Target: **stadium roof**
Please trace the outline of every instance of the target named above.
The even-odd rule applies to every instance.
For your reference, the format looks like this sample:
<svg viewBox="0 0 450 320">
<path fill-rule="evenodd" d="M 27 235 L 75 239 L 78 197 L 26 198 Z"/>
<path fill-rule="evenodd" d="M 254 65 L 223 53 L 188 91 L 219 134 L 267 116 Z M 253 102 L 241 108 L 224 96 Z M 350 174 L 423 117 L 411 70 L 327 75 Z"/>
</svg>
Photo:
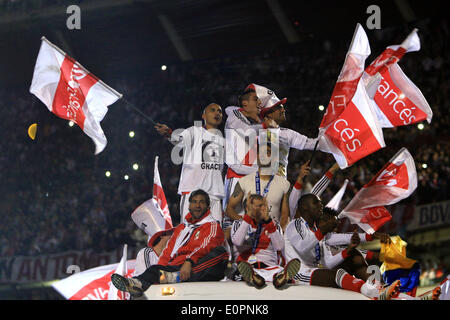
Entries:
<svg viewBox="0 0 450 320">
<path fill-rule="evenodd" d="M 149 0 L 111 0 L 77 1 L 72 0 L 42 1 L 5 0 L 0 2 L 0 59 L 9 62 L 0 64 L 0 83 L 17 84 L 30 81 L 41 38 L 44 36 L 83 63 L 100 76 L 125 70 L 138 73 L 147 67 L 173 64 L 189 60 L 199 60 L 245 53 L 255 54 L 265 49 L 271 49 L 291 43 L 298 43 L 310 39 L 339 39 L 342 34 L 347 39 L 358 22 L 365 26 L 370 14 L 366 13 L 368 6 L 375 3 L 381 8 L 381 28 L 405 24 L 415 20 L 439 15 L 442 7 L 439 2 L 430 3 L 404 0 L 392 1 L 358 1 L 346 2 L 344 7 L 341 2 L 318 0 L 314 1 L 260 0 L 167 0 L 163 1 Z M 78 2 L 81 12 L 81 30 L 70 30 L 66 27 L 67 7 Z"/>
</svg>

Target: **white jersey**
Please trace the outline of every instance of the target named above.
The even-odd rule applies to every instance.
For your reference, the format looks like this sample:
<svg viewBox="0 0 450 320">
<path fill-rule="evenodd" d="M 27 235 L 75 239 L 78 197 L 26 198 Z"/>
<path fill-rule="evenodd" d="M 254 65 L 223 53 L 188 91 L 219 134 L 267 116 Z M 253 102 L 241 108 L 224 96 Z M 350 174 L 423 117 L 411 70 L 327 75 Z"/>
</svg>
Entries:
<svg viewBox="0 0 450 320">
<path fill-rule="evenodd" d="M 271 135 L 275 135 L 270 139 L 275 140 L 278 134 L 279 146 L 279 165 L 278 174 L 282 176 L 287 177 L 287 173 L 289 152 L 291 148 L 299 150 L 313 150 L 317 141 L 317 138 L 309 138 L 293 130 L 286 128 L 280 127 L 282 128 L 270 129 Z M 317 147 L 318 150 L 325 152 L 329 152 L 328 148 L 324 140 L 321 139 Z"/>
<path fill-rule="evenodd" d="M 290 194 L 289 199 L 290 215 L 291 219 L 294 219 L 297 208 L 298 201 L 302 195 L 302 184 L 296 182 L 293 187 Z M 320 197 L 323 192 L 329 185 L 333 177 L 333 172 L 327 171 L 323 177 L 313 186 L 310 193 Z"/>
<path fill-rule="evenodd" d="M 321 263 L 321 247 L 320 242 L 323 238 L 323 236 L 316 226 L 309 226 L 307 222 L 301 217 L 300 218 L 293 220 L 287 225 L 285 233 L 285 250 L 284 255 L 287 261 L 297 258 L 301 261 L 302 267 L 308 267 L 312 268 L 319 267 Z"/>
<path fill-rule="evenodd" d="M 248 141 L 245 140 L 245 132 L 249 135 L 250 130 L 254 130 L 255 135 L 259 136 L 259 130 L 266 128 L 261 124 L 254 123 L 243 115 L 240 108 L 236 107 L 227 107 L 225 111 L 227 115 L 227 119 L 225 125 L 225 134 L 227 141 L 227 148 L 233 150 L 227 156 L 226 163 L 234 172 L 240 175 L 245 175 L 256 171 L 258 167 L 256 159 L 256 148 L 248 145 Z M 279 140 L 279 165 L 278 174 L 282 176 L 287 177 L 288 160 L 290 148 L 294 148 L 300 150 L 313 150 L 318 138 L 309 138 L 293 130 L 286 128 L 269 128 L 273 141 Z M 318 145 L 318 150 L 325 152 L 330 152 L 324 139 L 321 139 Z M 226 129 L 234 129 L 232 132 Z"/>
<path fill-rule="evenodd" d="M 345 249 L 346 249 L 351 240 L 353 233 L 337 233 L 331 232 L 326 234 L 324 238 L 321 240 L 322 258 L 323 256 L 322 263 L 325 268 L 330 269 L 334 268 L 342 262 L 347 256 Z M 372 236 L 368 234 L 364 233 L 359 233 L 360 242 L 364 243 L 372 240 Z M 365 259 L 365 257 L 367 252 L 364 250 L 359 250 Z"/>
<path fill-rule="evenodd" d="M 300 259 L 303 268 L 322 268 L 331 269 L 343 262 L 348 255 L 345 249 L 350 242 L 352 233 L 341 234 L 339 233 L 329 233 L 324 237 L 318 229 L 313 225 L 312 229 L 304 219 L 301 217 L 290 222 L 286 228 L 285 239 L 285 256 L 288 261 L 294 258 Z M 359 234 L 361 242 L 365 242 L 370 240 L 370 236 L 363 233 Z"/>
<path fill-rule="evenodd" d="M 213 198 L 222 199 L 225 195 L 222 177 L 223 161 L 223 152 L 224 140 L 222 136 L 218 134 L 214 134 L 202 127 L 196 126 L 192 126 L 178 134 L 172 133 L 171 138 L 171 142 L 183 149 L 183 162 L 178 190 L 179 195 L 188 193 L 201 188 Z"/>
<path fill-rule="evenodd" d="M 281 228 L 278 222 L 272 220 L 267 224 L 263 224 L 258 242 L 254 254 L 258 262 L 266 264 L 268 266 L 274 266 L 278 265 L 278 251 L 282 251 L 284 247 L 284 241 Z M 236 262 L 247 261 L 250 256 L 251 255 L 257 229 L 255 221 L 245 214 L 244 219 L 236 220 L 233 223 L 231 231 L 231 239 L 238 252 Z"/>
<path fill-rule="evenodd" d="M 262 124 L 255 123 L 253 120 L 249 119 L 242 114 L 241 108 L 230 106 L 225 109 L 225 113 L 228 115 L 225 125 L 226 150 L 227 154 L 225 161 L 229 168 L 239 175 L 246 175 L 255 172 L 258 168 L 256 160 L 256 140 L 250 146 L 247 138 L 252 132 L 256 138 L 258 135 L 258 131 L 263 128 Z"/>
<path fill-rule="evenodd" d="M 272 180 L 270 183 L 267 194 L 264 196 L 267 200 L 268 205 L 269 209 L 269 216 L 279 222 L 281 217 L 281 206 L 284 195 L 288 193 L 290 188 L 290 182 L 283 177 L 278 175 L 274 175 Z M 256 173 L 252 173 L 241 178 L 238 183 L 239 183 L 244 194 L 243 202 L 247 197 L 247 193 L 255 194 L 257 193 L 256 188 Z M 269 182 L 269 180 L 260 179 L 260 191 L 262 195 Z M 239 213 L 239 208 L 236 208 L 238 213 L 243 214 L 243 208 L 241 206 Z"/>
</svg>

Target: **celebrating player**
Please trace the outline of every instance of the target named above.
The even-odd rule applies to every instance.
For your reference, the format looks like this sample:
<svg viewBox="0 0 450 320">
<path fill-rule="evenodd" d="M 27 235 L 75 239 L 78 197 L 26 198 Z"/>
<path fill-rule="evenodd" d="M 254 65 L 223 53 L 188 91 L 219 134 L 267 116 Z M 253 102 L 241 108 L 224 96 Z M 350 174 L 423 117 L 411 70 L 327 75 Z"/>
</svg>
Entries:
<svg viewBox="0 0 450 320">
<path fill-rule="evenodd" d="M 400 281 L 398 280 L 392 283 L 389 287 L 381 289 L 369 282 L 356 278 L 348 272 L 355 272 L 342 264 L 332 269 L 327 269 L 321 266 L 322 257 L 321 246 L 320 242 L 327 233 L 335 229 L 337 221 L 332 219 L 324 221 L 318 226 L 322 215 L 323 206 L 319 198 L 315 195 L 311 194 L 307 194 L 300 198 L 294 220 L 289 223 L 286 229 L 285 240 L 285 250 L 286 258 L 298 257 L 301 261 L 301 268 L 296 278 L 300 284 L 339 288 L 359 292 L 370 298 L 375 298 L 383 300 L 390 299 L 399 292 Z M 349 254 L 354 250 L 359 243 L 359 237 L 354 236 L 349 246 L 344 255 Z"/>
<path fill-rule="evenodd" d="M 132 278 L 126 278 L 117 274 L 111 275 L 111 280 L 114 286 L 120 290 L 129 292 L 132 296 L 137 297 L 142 295 L 144 291 L 148 289 L 151 284 L 170 283 L 185 281 L 213 281 L 222 280 L 229 256 L 223 246 L 224 236 L 220 224 L 211 217 L 209 208 L 210 202 L 208 194 L 202 190 L 195 190 L 189 196 L 189 213 L 184 224 L 179 224 L 174 230 L 159 260 L 157 265 L 153 265 L 140 275 Z"/>
<path fill-rule="evenodd" d="M 181 222 L 185 222 L 185 217 L 188 212 L 189 203 L 187 200 L 191 191 L 195 190 L 199 188 L 207 192 L 211 200 L 211 214 L 214 219 L 222 224 L 223 212 L 221 202 L 225 195 L 222 177 L 224 146 L 224 140 L 222 135 L 218 128 L 222 122 L 222 108 L 217 104 L 211 103 L 203 111 L 202 118 L 204 121 L 204 126 L 193 126 L 180 132 L 173 131 L 165 124 L 157 123 L 155 127 L 158 133 L 170 139 L 171 142 L 183 150 L 183 163 L 179 183 L 178 192 L 181 196 L 180 203 L 180 214 Z"/>
<path fill-rule="evenodd" d="M 273 281 L 273 285 L 277 288 L 281 288 L 296 275 L 300 267 L 300 261 L 297 259 L 292 259 L 283 269 L 278 263 L 278 251 L 283 250 L 284 245 L 284 241 L 280 225 L 269 216 L 268 203 L 266 198 L 258 194 L 252 194 L 245 200 L 246 212 L 243 219 L 234 221 L 232 228 L 231 238 L 238 251 L 238 256 L 236 260 L 238 264 L 238 269 L 243 278 L 247 283 L 255 285 L 257 288 L 261 288 L 265 285 L 265 281 Z"/>
</svg>

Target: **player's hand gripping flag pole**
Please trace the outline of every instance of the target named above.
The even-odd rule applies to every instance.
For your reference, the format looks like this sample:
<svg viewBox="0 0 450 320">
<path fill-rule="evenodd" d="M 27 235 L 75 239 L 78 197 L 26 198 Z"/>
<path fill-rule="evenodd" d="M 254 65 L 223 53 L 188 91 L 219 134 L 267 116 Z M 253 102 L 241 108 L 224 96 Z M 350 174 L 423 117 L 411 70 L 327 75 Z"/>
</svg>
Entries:
<svg viewBox="0 0 450 320">
<path fill-rule="evenodd" d="M 108 107 L 124 96 L 107 85 L 58 47 L 42 36 L 41 44 L 34 70 L 32 82 L 30 88 L 30 92 L 40 99 L 52 113 L 61 118 L 73 121 L 94 141 L 96 147 L 95 154 L 99 154 L 107 146 L 107 140 L 100 124 L 108 111 Z M 155 125 L 154 121 L 124 98 L 125 103 Z"/>
</svg>

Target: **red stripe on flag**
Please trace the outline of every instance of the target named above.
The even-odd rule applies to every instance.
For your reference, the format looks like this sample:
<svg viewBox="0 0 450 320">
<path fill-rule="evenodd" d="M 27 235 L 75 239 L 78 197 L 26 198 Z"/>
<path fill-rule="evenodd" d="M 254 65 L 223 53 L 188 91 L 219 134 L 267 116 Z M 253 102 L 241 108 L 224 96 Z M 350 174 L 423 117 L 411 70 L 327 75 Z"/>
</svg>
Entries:
<svg viewBox="0 0 450 320">
<path fill-rule="evenodd" d="M 392 219 L 392 217 L 388 210 L 384 207 L 372 207 L 374 208 L 367 209 L 367 213 L 361 218 L 360 222 L 363 223 L 370 225 L 375 231 L 379 230 L 384 224 Z"/>
<path fill-rule="evenodd" d="M 86 117 L 82 109 L 86 99 L 86 97 L 90 89 L 97 81 L 97 79 L 80 68 L 75 63 L 70 57 L 66 56 L 60 68 L 61 73 L 60 78 L 53 101 L 52 108 L 52 112 L 59 117 L 65 119 L 73 121 L 83 129 L 84 129 L 84 122 Z"/>
<path fill-rule="evenodd" d="M 374 99 L 377 105 L 393 126 L 402 126 L 422 121 L 427 119 L 427 114 L 421 110 L 421 108 L 415 105 L 394 83 L 390 75 L 392 68 L 381 74 L 382 78 L 375 95 Z"/>
<path fill-rule="evenodd" d="M 372 76 L 376 74 L 377 72 L 382 73 L 386 71 L 389 67 L 400 60 L 406 52 L 405 48 L 400 47 L 396 50 L 389 48 L 385 49 L 365 70 L 366 73 Z"/>
<path fill-rule="evenodd" d="M 408 170 L 406 164 L 402 163 L 401 165 L 397 165 L 393 163 L 388 162 L 372 180 L 363 187 L 367 188 L 373 186 L 379 185 L 383 185 L 391 187 L 396 187 L 408 190 L 409 186 L 409 179 Z"/>
<path fill-rule="evenodd" d="M 319 128 L 325 128 L 338 118 L 345 109 L 347 105 L 355 94 L 360 77 L 350 81 L 342 81 L 336 83 L 331 97 L 325 113 Z"/>
<path fill-rule="evenodd" d="M 381 146 L 364 117 L 354 103 L 350 101 L 338 120 L 325 131 L 325 134 L 330 141 L 340 150 L 345 157 L 349 166 L 355 162 L 381 148 Z"/>
</svg>

